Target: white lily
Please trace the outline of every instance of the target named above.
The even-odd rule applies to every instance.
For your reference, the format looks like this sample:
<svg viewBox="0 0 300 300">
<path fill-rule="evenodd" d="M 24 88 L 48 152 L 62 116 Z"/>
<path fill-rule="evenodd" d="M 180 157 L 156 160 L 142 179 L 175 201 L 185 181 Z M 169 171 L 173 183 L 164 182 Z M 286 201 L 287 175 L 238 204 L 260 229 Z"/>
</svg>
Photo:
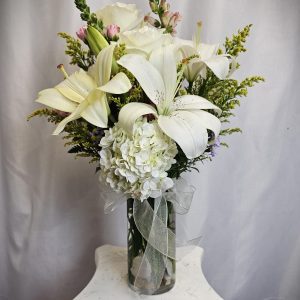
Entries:
<svg viewBox="0 0 300 300">
<path fill-rule="evenodd" d="M 188 58 L 195 55 L 199 56 L 199 58 L 195 58 L 191 60 L 185 71 L 185 77 L 189 82 L 193 82 L 199 74 L 205 78 L 206 76 L 206 67 L 210 68 L 215 75 L 220 79 L 225 79 L 229 73 L 229 69 L 230 61 L 226 55 L 218 55 L 217 53 L 219 48 L 219 44 L 208 44 L 200 43 L 200 37 L 201 23 L 198 23 L 198 28 L 193 41 L 189 41 L 177 39 L 177 42 L 182 53 L 184 58 Z"/>
<path fill-rule="evenodd" d="M 129 70 L 135 77 L 150 100 L 155 104 L 156 108 L 151 105 L 143 103 L 129 103 L 122 108 L 119 114 L 119 123 L 126 131 L 131 132 L 136 119 L 143 115 L 152 114 L 157 118 L 158 124 L 162 131 L 176 142 L 181 148 L 188 158 L 195 158 L 202 154 L 206 149 L 208 142 L 208 134 L 207 129 L 212 130 L 216 138 L 219 133 L 221 124 L 218 118 L 203 109 L 212 109 L 219 113 L 221 112 L 219 108 L 207 100 L 199 96 L 193 95 L 176 96 L 179 87 L 180 81 L 177 77 L 177 66 L 173 47 L 169 46 L 153 51 L 148 62 L 143 56 L 132 54 L 124 55 L 117 63 Z"/>
<path fill-rule="evenodd" d="M 116 75 L 110 80 L 113 55 L 115 45 L 111 45 L 103 49 L 98 56 L 94 71 L 95 77 L 90 76 L 87 72 L 81 70 L 68 77 L 54 88 L 41 91 L 36 101 L 53 108 L 66 112 L 72 113 L 60 122 L 53 133 L 55 135 L 59 134 L 69 122 L 77 119 L 81 117 L 90 123 L 99 127 L 106 128 L 110 111 L 108 106 L 106 93 L 117 94 L 125 93 L 130 90 L 131 84 L 127 76 L 121 72 Z"/>
</svg>

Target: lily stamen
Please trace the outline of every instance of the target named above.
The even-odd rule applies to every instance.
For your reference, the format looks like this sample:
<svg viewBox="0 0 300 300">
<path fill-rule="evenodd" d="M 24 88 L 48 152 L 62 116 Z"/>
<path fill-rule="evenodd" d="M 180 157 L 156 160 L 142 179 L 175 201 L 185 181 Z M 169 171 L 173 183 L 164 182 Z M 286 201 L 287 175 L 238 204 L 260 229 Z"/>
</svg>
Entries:
<svg viewBox="0 0 300 300">
<path fill-rule="evenodd" d="M 69 77 L 69 76 L 66 71 L 63 64 L 59 64 L 57 67 L 57 69 L 59 69 L 63 74 L 65 79 Z"/>
</svg>

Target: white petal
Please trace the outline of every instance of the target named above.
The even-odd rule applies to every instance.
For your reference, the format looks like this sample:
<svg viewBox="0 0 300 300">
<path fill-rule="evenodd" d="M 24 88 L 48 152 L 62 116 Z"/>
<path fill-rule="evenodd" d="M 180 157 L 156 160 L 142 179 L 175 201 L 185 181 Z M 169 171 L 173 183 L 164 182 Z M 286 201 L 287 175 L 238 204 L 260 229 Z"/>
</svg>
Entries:
<svg viewBox="0 0 300 300">
<path fill-rule="evenodd" d="M 192 59 L 186 68 L 185 67 L 184 74 L 186 78 L 189 82 L 193 82 L 195 80 L 201 69 L 204 65 L 202 61 L 200 59 L 194 58 L 193 61 Z M 196 48 L 192 46 L 185 45 L 179 48 L 182 54 L 183 58 L 188 58 L 194 55 L 198 55 Z M 192 43 L 193 44 L 194 43 L 190 41 L 190 43 Z"/>
<path fill-rule="evenodd" d="M 142 88 L 146 94 L 153 103 L 158 104 L 161 100 L 165 98 L 165 88 L 164 83 L 162 77 L 156 68 L 142 56 L 137 55 L 133 54 L 129 54 L 122 57 L 118 62 L 122 66 L 130 71 L 134 76 L 140 84 Z"/>
<path fill-rule="evenodd" d="M 205 150 L 207 146 L 208 140 L 208 134 L 206 129 L 204 128 L 199 120 L 199 117 L 192 113 L 187 111 L 176 111 L 170 116 L 166 116 L 160 115 L 158 118 L 158 123 L 163 132 L 175 141 L 181 148 L 185 154 L 187 158 L 191 159 L 200 156 Z"/>
<path fill-rule="evenodd" d="M 128 92 L 131 88 L 132 86 L 130 81 L 126 75 L 122 72 L 121 72 L 116 75 L 107 83 L 99 88 L 99 90 L 109 93 L 114 94 L 122 94 Z"/>
<path fill-rule="evenodd" d="M 216 111 L 216 113 L 220 114 L 221 113 L 221 109 L 206 99 L 202 97 L 195 95 L 186 95 L 175 98 L 175 102 L 174 105 L 176 109 L 181 110 L 193 110 L 208 109 L 212 109 Z"/>
<path fill-rule="evenodd" d="M 116 4 L 108 5 L 101 9 L 96 12 L 97 18 L 102 20 L 105 26 L 113 24 L 117 24 L 121 29 L 121 31 L 130 30 L 142 23 L 144 16 L 140 13 L 135 4 L 126 4 L 117 2 Z"/>
<path fill-rule="evenodd" d="M 56 89 L 66 97 L 71 100 L 80 103 L 86 98 L 90 91 L 91 91 L 96 87 L 96 83 L 85 71 L 81 70 L 78 71 L 71 75 L 62 82 L 55 87 Z"/>
<path fill-rule="evenodd" d="M 230 69 L 227 76 L 228 78 L 237 70 L 238 62 L 236 58 L 237 57 L 229 56 L 228 57 L 229 61 L 230 59 Z"/>
<path fill-rule="evenodd" d="M 227 76 L 229 72 L 229 67 L 230 63 L 228 58 L 224 56 L 217 56 L 217 55 L 203 61 L 212 71 L 219 79 L 225 79 Z"/>
<path fill-rule="evenodd" d="M 57 135 L 62 132 L 65 127 L 68 123 L 77 119 L 80 118 L 80 114 L 82 111 L 86 106 L 86 102 L 84 101 L 81 103 L 80 103 L 74 112 L 60 122 L 56 128 L 53 133 L 53 135 Z"/>
<path fill-rule="evenodd" d="M 163 29 L 158 29 L 151 26 L 146 25 L 141 28 L 134 30 L 126 31 L 120 34 L 119 38 L 118 43 L 122 43 L 126 44 L 126 48 L 127 54 L 132 54 L 137 51 L 137 49 L 143 52 L 147 55 L 151 53 L 153 50 L 158 49 L 164 46 L 164 45 L 168 45 L 172 43 L 173 37 L 169 34 L 165 34 Z"/>
<path fill-rule="evenodd" d="M 104 128 L 107 127 L 107 116 L 108 114 L 107 109 L 106 94 L 98 90 L 93 90 L 89 95 L 86 100 L 80 103 L 76 110 L 70 115 L 61 121 L 53 133 L 53 135 L 57 135 L 62 132 L 66 125 L 70 122 L 82 117 L 92 124 L 96 126 Z"/>
<path fill-rule="evenodd" d="M 169 45 L 171 46 L 163 47 L 153 51 L 151 55 L 149 60 L 151 64 L 155 66 L 155 67 L 160 73 L 163 79 L 165 86 L 165 100 L 170 102 L 174 99 L 177 87 L 177 63 L 175 58 L 174 47 L 173 45 Z"/>
<path fill-rule="evenodd" d="M 114 50 L 116 45 L 114 44 L 113 44 L 101 50 L 97 57 L 96 66 L 96 77 L 95 79 L 98 86 L 102 86 L 104 85 L 110 80 L 111 72 L 113 57 Z"/>
<path fill-rule="evenodd" d="M 216 56 L 217 52 L 219 48 L 219 45 L 217 44 L 208 44 L 200 43 L 199 47 L 198 48 L 198 52 L 200 56 L 200 59 L 204 60 L 208 59 L 213 56 Z"/>
<path fill-rule="evenodd" d="M 119 113 L 119 123 L 121 127 L 129 133 L 131 133 L 133 128 L 134 122 L 135 124 L 136 119 L 144 115 L 151 114 L 157 116 L 157 111 L 150 105 L 144 103 L 140 103 L 132 102 L 122 107 L 122 108 Z"/>
<path fill-rule="evenodd" d="M 40 103 L 52 108 L 65 112 L 72 112 L 76 109 L 77 105 L 76 103 L 63 96 L 57 89 L 51 88 L 53 89 L 46 89 L 39 92 L 38 98 L 36 102 Z"/>
<path fill-rule="evenodd" d="M 181 48 L 187 46 L 189 46 L 191 48 L 195 48 L 195 44 L 194 41 L 190 40 L 181 39 L 176 37 L 174 39 L 174 44 L 179 46 Z"/>
<path fill-rule="evenodd" d="M 199 117 L 199 121 L 202 125 L 203 127 L 211 130 L 214 134 L 214 139 L 219 135 L 221 127 L 221 123 L 219 119 L 215 116 L 205 111 L 201 110 L 190 110 L 190 112 L 195 114 Z"/>
<path fill-rule="evenodd" d="M 201 70 L 206 69 L 206 67 L 204 63 L 199 59 L 196 58 L 192 60 L 185 69 L 184 72 L 184 74 L 186 78 L 189 82 L 193 82 L 199 74 Z"/>
<path fill-rule="evenodd" d="M 106 95 L 104 92 L 98 90 L 94 90 L 87 98 L 85 101 L 87 103 L 86 107 L 82 111 L 80 115 L 87 121 L 92 124 L 98 127 L 105 128 L 107 127 L 108 119 L 108 107 Z"/>
</svg>

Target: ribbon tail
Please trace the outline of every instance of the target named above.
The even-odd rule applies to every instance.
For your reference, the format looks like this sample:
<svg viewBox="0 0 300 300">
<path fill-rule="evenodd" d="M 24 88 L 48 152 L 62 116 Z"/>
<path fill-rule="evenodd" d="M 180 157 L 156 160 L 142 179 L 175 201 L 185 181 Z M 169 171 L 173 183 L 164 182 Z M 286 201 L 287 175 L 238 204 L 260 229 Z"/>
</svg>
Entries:
<svg viewBox="0 0 300 300">
<path fill-rule="evenodd" d="M 149 201 L 140 202 L 135 200 L 134 209 L 134 218 L 138 229 L 147 241 L 147 246 L 135 280 L 134 286 L 138 287 L 142 277 L 141 270 L 144 270 L 149 266 L 151 273 L 147 290 L 153 295 L 159 288 L 166 271 L 169 249 L 171 245 L 169 243 L 169 229 L 167 228 L 168 216 L 168 208 L 166 200 L 163 198 L 157 198 L 153 200 L 154 202 L 154 211 L 148 202 Z M 159 233 L 158 230 L 162 229 L 163 226 L 164 230 Z M 146 223 L 150 220 L 152 223 L 148 224 Z M 173 248 L 175 252 L 175 244 L 173 244 Z M 152 243 L 154 239 L 156 243 Z"/>
</svg>

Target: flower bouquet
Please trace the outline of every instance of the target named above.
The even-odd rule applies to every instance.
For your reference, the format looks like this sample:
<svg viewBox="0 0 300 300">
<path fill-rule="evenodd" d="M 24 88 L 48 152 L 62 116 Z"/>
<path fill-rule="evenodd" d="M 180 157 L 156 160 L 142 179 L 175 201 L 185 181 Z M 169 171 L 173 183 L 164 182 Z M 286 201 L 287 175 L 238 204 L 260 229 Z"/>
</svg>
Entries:
<svg viewBox="0 0 300 300">
<path fill-rule="evenodd" d="M 101 181 L 119 196 L 115 200 L 106 193 L 106 211 L 111 211 L 122 201 L 127 200 L 128 228 L 128 274 L 129 284 L 135 291 L 145 294 L 158 294 L 168 291 L 175 283 L 176 236 L 175 231 L 175 214 L 188 212 L 195 189 L 179 177 L 184 172 L 197 169 L 197 163 L 213 159 L 217 147 L 226 146 L 220 137 L 240 131 L 240 128 L 222 128 L 221 123 L 228 123 L 236 105 L 240 105 L 239 98 L 247 95 L 247 89 L 264 79 L 254 75 L 240 82 L 230 77 L 240 66 L 237 60 L 239 54 L 246 51 L 244 45 L 252 25 L 247 26 L 231 38 L 226 38 L 224 45 L 214 44 L 204 44 L 201 40 L 201 22 L 197 23 L 193 40 L 184 40 L 176 37 L 176 27 L 181 18 L 179 12 L 172 12 L 166 0 L 150 0 L 151 13 L 143 15 L 134 4 L 115 3 L 92 13 L 84 0 L 74 0 L 86 25 L 78 30 L 76 39 L 66 33 L 58 33 L 67 43 L 66 54 L 71 57 L 71 64 L 79 66 L 79 70 L 69 76 L 63 65 L 58 66 L 65 79 L 53 88 L 41 90 L 36 101 L 47 106 L 32 113 L 29 118 L 36 116 L 46 116 L 49 122 L 56 124 L 54 135 L 63 133 L 71 152 L 80 157 L 88 157 L 95 165 Z"/>
</svg>

